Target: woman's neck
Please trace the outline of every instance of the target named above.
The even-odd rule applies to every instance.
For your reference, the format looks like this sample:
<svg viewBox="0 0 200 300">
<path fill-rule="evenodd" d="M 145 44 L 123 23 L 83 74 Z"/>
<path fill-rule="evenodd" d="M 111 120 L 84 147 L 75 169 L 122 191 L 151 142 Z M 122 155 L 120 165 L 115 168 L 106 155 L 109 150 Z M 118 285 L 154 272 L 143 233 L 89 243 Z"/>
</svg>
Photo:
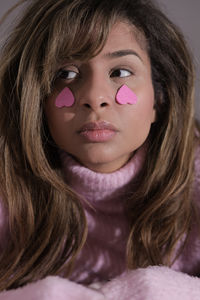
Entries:
<svg viewBox="0 0 200 300">
<path fill-rule="evenodd" d="M 61 151 L 61 157 L 63 164 L 64 175 L 67 183 L 71 188 L 83 198 L 92 203 L 90 204 L 107 199 L 113 198 L 116 193 L 121 194 L 126 188 L 132 180 L 136 178 L 141 168 L 144 158 L 146 151 L 146 145 L 144 145 L 135 152 L 133 156 L 126 165 L 114 172 L 110 173 L 98 173 L 91 170 L 82 165 L 78 162 L 70 155 L 63 151 Z"/>
</svg>

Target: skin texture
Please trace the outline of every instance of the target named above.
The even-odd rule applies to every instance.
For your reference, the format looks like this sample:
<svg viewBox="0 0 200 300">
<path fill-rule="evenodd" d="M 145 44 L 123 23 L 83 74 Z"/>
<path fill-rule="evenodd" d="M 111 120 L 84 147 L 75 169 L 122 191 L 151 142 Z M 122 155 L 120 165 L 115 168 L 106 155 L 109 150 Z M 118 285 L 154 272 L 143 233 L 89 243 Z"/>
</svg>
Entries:
<svg viewBox="0 0 200 300">
<path fill-rule="evenodd" d="M 52 93 L 47 100 L 45 108 L 49 129 L 54 140 L 59 147 L 72 155 L 82 164 L 92 170 L 97 172 L 108 173 L 115 171 L 124 165 L 138 148 L 144 143 L 148 136 L 151 125 L 155 120 L 154 97 L 154 93 L 151 76 L 151 68 L 149 58 L 146 50 L 140 46 L 138 42 L 132 26 L 123 22 L 119 22 L 113 26 L 108 37 L 106 44 L 100 53 L 90 60 L 85 62 L 75 61 L 66 61 L 60 76 L 56 79 L 54 88 Z M 113 125 L 117 131 L 109 140 L 102 142 L 93 142 L 89 141 L 79 134 L 78 132 L 83 125 L 89 122 L 97 122 L 100 121 L 106 121 Z M 128 104 L 124 105 L 117 103 L 115 99 L 117 92 L 122 85 L 127 85 L 137 96 L 138 101 L 133 105 Z M 61 92 L 65 87 L 69 87 L 77 101 L 70 107 L 57 108 L 55 104 L 56 99 Z M 120 52 L 128 49 L 128 52 Z"/>
</svg>

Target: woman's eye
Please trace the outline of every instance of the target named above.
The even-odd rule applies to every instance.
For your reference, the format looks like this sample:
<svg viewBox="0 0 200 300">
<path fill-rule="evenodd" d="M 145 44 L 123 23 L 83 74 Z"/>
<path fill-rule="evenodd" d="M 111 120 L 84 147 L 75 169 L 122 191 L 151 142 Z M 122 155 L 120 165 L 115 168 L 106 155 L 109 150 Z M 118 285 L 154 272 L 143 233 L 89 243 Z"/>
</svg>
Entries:
<svg viewBox="0 0 200 300">
<path fill-rule="evenodd" d="M 132 73 L 132 72 L 125 69 L 118 69 L 114 71 L 113 71 L 110 77 L 127 77 L 131 75 Z"/>
<path fill-rule="evenodd" d="M 58 75 L 57 77 L 67 80 L 73 79 L 77 77 L 79 75 L 78 72 L 77 72 L 70 70 L 61 70 Z"/>
</svg>

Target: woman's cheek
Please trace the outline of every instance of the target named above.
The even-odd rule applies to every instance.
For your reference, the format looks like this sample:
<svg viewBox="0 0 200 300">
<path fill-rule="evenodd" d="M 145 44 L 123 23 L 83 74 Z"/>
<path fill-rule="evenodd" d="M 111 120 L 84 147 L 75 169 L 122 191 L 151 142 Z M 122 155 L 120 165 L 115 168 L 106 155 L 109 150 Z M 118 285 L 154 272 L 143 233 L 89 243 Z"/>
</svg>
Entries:
<svg viewBox="0 0 200 300">
<path fill-rule="evenodd" d="M 129 105 L 136 104 L 138 100 L 138 99 L 135 93 L 126 85 L 122 85 L 118 90 L 115 97 L 115 101 L 119 104 L 122 105 L 131 104 Z M 67 87 L 65 87 L 58 95 L 55 100 L 55 106 L 58 108 L 68 107 L 72 107 L 74 105 L 75 101 L 75 97 L 72 91 Z"/>
<path fill-rule="evenodd" d="M 73 105 L 75 102 L 75 98 L 71 90 L 67 87 L 65 87 L 59 94 L 56 98 L 55 102 L 55 106 L 59 108 L 65 107 L 69 107 L 73 106 Z"/>
</svg>

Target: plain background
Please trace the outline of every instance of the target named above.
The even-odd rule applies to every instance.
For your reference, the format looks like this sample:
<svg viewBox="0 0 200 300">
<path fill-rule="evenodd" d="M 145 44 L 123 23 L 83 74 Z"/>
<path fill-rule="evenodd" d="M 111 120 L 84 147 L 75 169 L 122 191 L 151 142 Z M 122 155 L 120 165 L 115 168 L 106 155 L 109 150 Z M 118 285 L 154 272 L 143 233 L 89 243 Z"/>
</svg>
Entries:
<svg viewBox="0 0 200 300">
<path fill-rule="evenodd" d="M 194 61 L 196 69 L 196 82 L 195 105 L 195 113 L 200 121 L 200 33 L 200 20 L 199 16 L 200 10 L 200 0 L 157 0 L 158 3 L 163 10 L 174 23 L 179 26 L 184 34 L 190 48 L 192 52 L 194 57 Z M 18 2 L 17 0 L 0 0 L 0 18 L 10 7 Z M 0 42 L 5 35 L 6 28 L 1 28 L 0 37 Z M 5 25 L 5 27 L 10 25 L 8 24 L 13 22 L 14 17 L 15 16 L 11 15 Z"/>
</svg>

